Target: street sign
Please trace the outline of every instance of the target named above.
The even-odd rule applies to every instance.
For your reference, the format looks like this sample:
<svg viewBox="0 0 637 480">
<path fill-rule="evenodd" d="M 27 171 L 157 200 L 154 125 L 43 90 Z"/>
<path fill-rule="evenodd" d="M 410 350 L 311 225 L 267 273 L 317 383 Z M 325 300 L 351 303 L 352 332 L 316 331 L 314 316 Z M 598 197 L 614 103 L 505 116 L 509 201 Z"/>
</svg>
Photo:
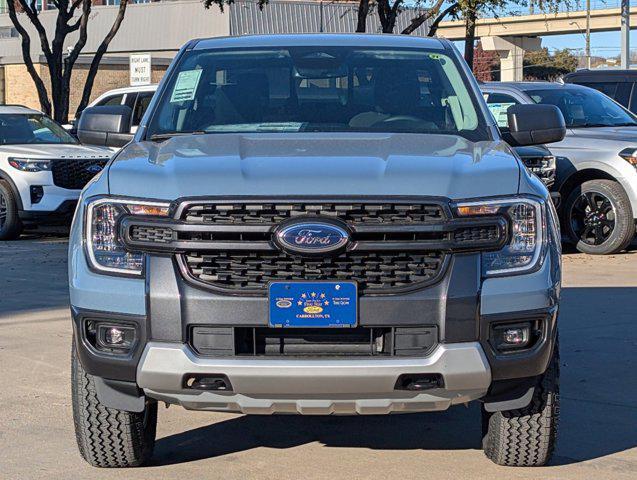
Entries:
<svg viewBox="0 0 637 480">
<path fill-rule="evenodd" d="M 130 54 L 130 85 L 133 86 L 147 85 L 151 84 L 151 54 Z"/>
</svg>

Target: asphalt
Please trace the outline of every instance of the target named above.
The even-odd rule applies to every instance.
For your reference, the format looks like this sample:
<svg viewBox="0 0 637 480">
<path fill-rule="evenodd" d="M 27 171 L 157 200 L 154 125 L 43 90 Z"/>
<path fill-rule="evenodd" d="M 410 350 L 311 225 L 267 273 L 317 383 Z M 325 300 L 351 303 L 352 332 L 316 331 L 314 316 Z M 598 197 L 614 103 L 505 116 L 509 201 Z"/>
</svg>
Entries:
<svg viewBox="0 0 637 480">
<path fill-rule="evenodd" d="M 287 416 L 264 417 L 217 413 L 189 412 L 177 407 L 160 410 L 156 450 L 151 465 L 140 469 L 106 470 L 91 468 L 81 460 L 75 445 L 70 400 L 70 362 L 71 326 L 69 317 L 66 272 L 66 241 L 59 237 L 34 237 L 15 242 L 0 243 L 0 479 L 295 479 L 466 479 L 637 479 L 637 251 L 608 257 L 591 257 L 571 254 L 564 257 L 565 276 L 560 321 L 562 384 L 562 404 L 559 443 L 551 465 L 541 469 L 513 469 L 495 466 L 480 451 L 480 425 L 478 405 L 454 407 L 446 412 L 378 417 L 309 417 Z"/>
</svg>

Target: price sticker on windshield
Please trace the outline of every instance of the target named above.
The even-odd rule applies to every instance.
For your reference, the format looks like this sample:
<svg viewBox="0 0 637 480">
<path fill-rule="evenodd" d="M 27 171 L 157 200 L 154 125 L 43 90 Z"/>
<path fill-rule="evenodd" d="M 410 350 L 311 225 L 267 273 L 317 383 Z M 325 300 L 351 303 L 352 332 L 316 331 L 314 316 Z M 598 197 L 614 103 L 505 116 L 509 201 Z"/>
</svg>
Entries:
<svg viewBox="0 0 637 480">
<path fill-rule="evenodd" d="M 183 71 L 179 73 L 178 77 L 172 92 L 170 102 L 174 103 L 193 100 L 201 77 L 202 71 L 200 68 L 195 70 Z"/>
</svg>

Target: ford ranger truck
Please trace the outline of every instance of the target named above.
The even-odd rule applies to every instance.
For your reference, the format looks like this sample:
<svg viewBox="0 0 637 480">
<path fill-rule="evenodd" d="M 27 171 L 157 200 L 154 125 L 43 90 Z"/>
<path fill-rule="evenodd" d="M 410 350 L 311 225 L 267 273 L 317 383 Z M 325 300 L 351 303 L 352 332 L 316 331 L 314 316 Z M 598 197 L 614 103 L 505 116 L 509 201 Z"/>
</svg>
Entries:
<svg viewBox="0 0 637 480">
<path fill-rule="evenodd" d="M 83 191 L 71 232 L 69 272 L 74 336 L 72 355 L 73 408 L 78 446 L 83 458 L 96 467 L 137 467 L 150 459 L 154 447 L 159 401 L 192 409 L 258 414 L 355 415 L 438 411 L 477 400 L 481 404 L 484 452 L 494 463 L 516 466 L 542 465 L 549 461 L 556 439 L 559 405 L 557 323 L 561 276 L 559 233 L 555 211 L 545 185 L 525 168 L 510 148 L 559 141 L 565 134 L 564 119 L 556 106 L 520 105 L 508 110 L 509 130 L 503 139 L 468 68 L 453 45 L 444 40 L 385 35 L 285 35 L 196 40 L 184 46 L 173 61 L 133 138 Z M 98 139 L 108 146 L 130 131 L 131 112 L 128 106 L 98 106 L 85 110 L 78 125 L 78 137 Z"/>
</svg>

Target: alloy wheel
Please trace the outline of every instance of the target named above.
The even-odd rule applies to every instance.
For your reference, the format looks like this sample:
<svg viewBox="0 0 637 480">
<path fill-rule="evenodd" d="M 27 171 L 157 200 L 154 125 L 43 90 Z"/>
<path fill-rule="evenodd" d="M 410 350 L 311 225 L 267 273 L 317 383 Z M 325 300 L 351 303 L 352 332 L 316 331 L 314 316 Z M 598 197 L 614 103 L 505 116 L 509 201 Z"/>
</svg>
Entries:
<svg viewBox="0 0 637 480">
<path fill-rule="evenodd" d="M 611 201 L 605 194 L 593 191 L 589 191 L 581 194 L 573 204 L 569 213 L 570 223 L 572 230 L 579 239 L 586 244 L 596 246 L 601 245 L 610 238 L 615 228 L 616 214 L 615 207 Z"/>
<path fill-rule="evenodd" d="M 0 190 L 0 228 L 1 230 L 4 226 L 6 222 L 7 216 L 7 201 L 3 193 Z"/>
</svg>

